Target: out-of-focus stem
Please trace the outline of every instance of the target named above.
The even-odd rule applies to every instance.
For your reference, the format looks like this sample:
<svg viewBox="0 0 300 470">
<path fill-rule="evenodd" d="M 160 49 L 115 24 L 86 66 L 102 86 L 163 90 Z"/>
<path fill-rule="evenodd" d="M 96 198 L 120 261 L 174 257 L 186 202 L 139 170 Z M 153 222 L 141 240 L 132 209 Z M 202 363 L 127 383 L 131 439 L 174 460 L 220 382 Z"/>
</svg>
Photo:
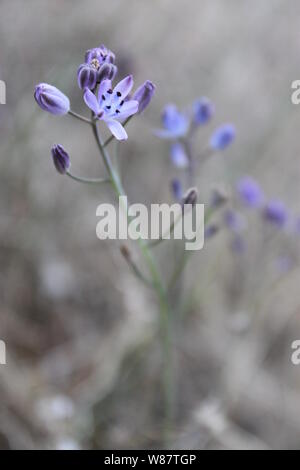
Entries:
<svg viewBox="0 0 300 470">
<path fill-rule="evenodd" d="M 89 184 L 97 184 L 106 183 L 110 183 L 110 181 L 109 179 L 101 178 L 87 178 L 78 176 L 73 174 L 68 171 L 65 173 L 72 179 L 78 182 Z"/>
<path fill-rule="evenodd" d="M 68 113 L 68 114 L 77 119 L 84 122 L 90 124 L 91 126 L 92 122 L 90 119 L 89 119 L 71 110 Z"/>
</svg>

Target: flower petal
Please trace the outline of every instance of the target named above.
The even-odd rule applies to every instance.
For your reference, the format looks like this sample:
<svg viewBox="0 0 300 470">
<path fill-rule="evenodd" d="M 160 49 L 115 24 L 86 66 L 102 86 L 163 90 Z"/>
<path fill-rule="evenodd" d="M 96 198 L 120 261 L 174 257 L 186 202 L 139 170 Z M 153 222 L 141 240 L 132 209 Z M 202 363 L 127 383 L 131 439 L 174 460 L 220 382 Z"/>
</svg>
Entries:
<svg viewBox="0 0 300 470">
<path fill-rule="evenodd" d="M 177 143 L 172 144 L 170 152 L 171 156 L 172 163 L 177 167 L 180 168 L 185 168 L 189 165 L 189 160 L 184 147 L 180 142 L 175 142 Z"/>
<path fill-rule="evenodd" d="M 139 102 L 135 100 L 130 100 L 126 102 L 120 108 L 120 113 L 115 116 L 119 119 L 124 119 L 138 112 L 139 106 Z"/>
<path fill-rule="evenodd" d="M 114 89 L 114 94 L 121 94 L 120 97 L 120 99 L 122 95 L 122 99 L 125 99 L 130 92 L 133 86 L 133 79 L 132 75 L 126 76 L 123 80 L 118 83 Z"/>
<path fill-rule="evenodd" d="M 105 79 L 100 83 L 98 93 L 98 98 L 99 104 L 101 103 L 102 99 L 102 95 L 105 95 L 109 89 L 110 90 L 112 88 L 112 84 L 111 80 L 107 79 Z"/>
<path fill-rule="evenodd" d="M 85 102 L 88 107 L 97 115 L 99 114 L 101 110 L 96 97 L 89 89 L 86 89 L 83 96 Z"/>
<path fill-rule="evenodd" d="M 105 120 L 105 122 L 111 132 L 117 140 L 125 140 L 129 137 L 128 136 L 124 128 L 121 123 L 115 120 L 111 119 L 107 120 Z"/>
</svg>

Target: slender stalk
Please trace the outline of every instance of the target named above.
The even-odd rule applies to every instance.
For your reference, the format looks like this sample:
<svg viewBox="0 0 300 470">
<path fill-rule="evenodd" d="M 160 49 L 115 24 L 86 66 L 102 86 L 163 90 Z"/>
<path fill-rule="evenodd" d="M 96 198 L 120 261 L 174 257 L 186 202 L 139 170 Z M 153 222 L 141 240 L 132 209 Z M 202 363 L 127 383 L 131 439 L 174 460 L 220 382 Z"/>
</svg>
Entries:
<svg viewBox="0 0 300 470">
<path fill-rule="evenodd" d="M 139 238 L 138 243 L 142 254 L 148 267 L 152 280 L 153 286 L 156 292 L 159 301 L 160 311 L 160 319 L 162 338 L 164 351 L 163 378 L 164 409 L 165 413 L 164 420 L 164 439 L 167 444 L 170 429 L 171 427 L 174 413 L 173 392 L 174 387 L 172 369 L 172 346 L 170 326 L 170 312 L 167 294 L 154 260 L 149 248 L 143 239 Z M 111 181 L 111 183 L 117 197 L 125 196 L 125 192 L 118 176 L 111 163 L 110 157 L 101 139 L 98 129 L 96 121 L 92 121 L 92 126 L 93 132 L 100 152 Z"/>
<path fill-rule="evenodd" d="M 91 125 L 92 123 L 93 122 L 89 119 L 71 110 L 67 113 L 71 116 L 79 120 L 89 124 Z"/>
<path fill-rule="evenodd" d="M 110 179 L 100 178 L 91 178 L 80 177 L 76 175 L 72 174 L 68 171 L 65 173 L 72 179 L 78 182 L 89 184 L 97 184 L 106 183 L 110 183 Z"/>
</svg>

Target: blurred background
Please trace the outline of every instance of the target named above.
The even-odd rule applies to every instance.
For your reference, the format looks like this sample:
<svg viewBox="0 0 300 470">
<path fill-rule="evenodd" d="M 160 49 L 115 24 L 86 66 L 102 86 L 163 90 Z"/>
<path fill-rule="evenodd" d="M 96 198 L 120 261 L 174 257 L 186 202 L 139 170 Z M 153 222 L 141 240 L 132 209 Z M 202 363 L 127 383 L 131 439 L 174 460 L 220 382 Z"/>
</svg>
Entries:
<svg viewBox="0 0 300 470">
<path fill-rule="evenodd" d="M 168 144 L 153 136 L 153 129 L 159 127 L 162 107 L 171 101 L 184 109 L 200 96 L 207 96 L 217 105 L 213 122 L 197 134 L 197 148 L 203 149 L 212 130 L 222 122 L 234 122 L 238 136 L 231 148 L 207 161 L 196 176 L 201 202 L 208 202 L 213 187 L 225 187 L 232 193 L 238 179 L 247 173 L 258 180 L 268 198 L 282 198 L 292 218 L 300 215 L 299 108 L 291 103 L 291 82 L 300 78 L 299 1 L 293 0 L 244 1 L 122 0 L 54 0 L 0 1 L 0 79 L 7 83 L 7 105 L 0 105 L 0 338 L 7 343 L 7 366 L 0 366 L 0 448 L 7 449 L 129 449 L 161 447 L 161 353 L 157 328 L 158 316 L 155 298 L 133 277 L 119 251 L 119 243 L 98 241 L 95 234 L 97 204 L 114 199 L 107 189 L 78 184 L 55 173 L 49 150 L 54 143 L 60 143 L 70 152 L 73 173 L 94 177 L 105 174 L 89 129 L 71 117 L 55 117 L 40 110 L 32 97 L 35 84 L 48 81 L 68 95 L 75 111 L 87 114 L 75 76 L 86 50 L 103 43 L 116 53 L 120 77 L 133 72 L 136 86 L 149 78 L 158 86 L 155 97 L 146 113 L 128 125 L 129 140 L 121 145 L 121 164 L 124 184 L 131 200 L 145 203 L 171 201 L 170 180 L 176 173 L 170 164 Z M 183 288 L 187 301 L 177 325 L 174 348 L 176 360 L 176 418 L 168 447 L 182 449 L 300 448 L 300 368 L 291 364 L 291 342 L 300 338 L 299 241 L 291 228 L 270 234 L 259 214 L 245 211 L 248 222 L 244 235 L 247 249 L 242 253 L 233 250 L 229 231 L 224 228 L 195 255 L 188 266 Z M 166 276 L 175 258 L 166 244 L 155 251 Z"/>
</svg>

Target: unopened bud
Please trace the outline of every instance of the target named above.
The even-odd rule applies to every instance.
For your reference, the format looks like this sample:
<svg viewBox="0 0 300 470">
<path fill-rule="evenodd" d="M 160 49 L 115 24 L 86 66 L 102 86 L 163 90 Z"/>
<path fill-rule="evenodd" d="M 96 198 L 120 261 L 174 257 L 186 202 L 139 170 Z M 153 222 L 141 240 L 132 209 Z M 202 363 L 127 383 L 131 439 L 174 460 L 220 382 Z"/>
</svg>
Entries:
<svg viewBox="0 0 300 470">
<path fill-rule="evenodd" d="M 138 88 L 131 99 L 138 101 L 139 105 L 138 112 L 139 114 L 143 112 L 149 104 L 152 99 L 153 96 L 155 91 L 155 85 L 150 81 L 148 80 Z"/>
</svg>

